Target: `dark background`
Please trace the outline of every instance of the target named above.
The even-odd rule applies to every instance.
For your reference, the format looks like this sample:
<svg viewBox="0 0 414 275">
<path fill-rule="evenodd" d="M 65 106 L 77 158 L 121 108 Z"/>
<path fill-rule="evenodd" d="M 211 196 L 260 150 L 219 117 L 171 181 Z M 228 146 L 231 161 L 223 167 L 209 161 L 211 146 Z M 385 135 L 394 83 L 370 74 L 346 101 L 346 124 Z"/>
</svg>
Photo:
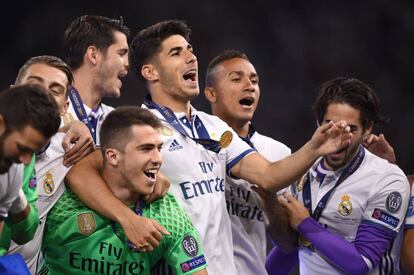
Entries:
<svg viewBox="0 0 414 275">
<path fill-rule="evenodd" d="M 134 35 L 139 30 L 161 20 L 172 19 L 183 19 L 193 28 L 192 43 L 199 61 L 200 87 L 204 87 L 205 69 L 210 59 L 226 49 L 237 49 L 246 52 L 260 75 L 261 101 L 253 122 L 259 131 L 284 143 L 296 150 L 310 137 L 316 127 L 309 108 L 315 96 L 314 88 L 323 81 L 338 76 L 354 76 L 376 88 L 381 100 L 383 114 L 390 119 L 389 123 L 381 126 L 380 131 L 384 133 L 396 150 L 399 165 L 407 173 L 414 173 L 414 154 L 412 120 L 414 113 L 411 107 L 413 98 L 413 82 L 411 77 L 414 67 L 414 3 L 378 0 L 366 1 L 267 1 L 263 0 L 247 1 L 161 1 L 157 0 L 143 1 L 89 1 L 8 1 L 8 9 L 3 2 L 0 17 L 1 29 L 0 88 L 4 89 L 13 82 L 19 67 L 31 56 L 45 54 L 61 56 L 62 37 L 65 29 L 74 18 L 84 14 L 96 14 L 111 17 L 122 16 Z M 126 104 L 141 104 L 145 89 L 132 73 L 125 78 L 122 97 L 118 100 L 108 100 L 104 102 L 115 106 Z M 208 105 L 202 94 L 193 103 L 196 108 L 209 112 Z"/>
</svg>

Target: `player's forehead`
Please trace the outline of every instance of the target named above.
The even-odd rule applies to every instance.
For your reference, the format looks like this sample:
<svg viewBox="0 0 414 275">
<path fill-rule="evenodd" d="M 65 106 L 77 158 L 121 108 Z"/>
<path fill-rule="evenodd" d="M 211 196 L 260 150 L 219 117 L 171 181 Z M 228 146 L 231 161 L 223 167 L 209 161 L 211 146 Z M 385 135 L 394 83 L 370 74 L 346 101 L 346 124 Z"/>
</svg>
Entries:
<svg viewBox="0 0 414 275">
<path fill-rule="evenodd" d="M 238 58 L 234 58 L 227 60 L 223 61 L 218 67 L 218 73 L 221 73 L 220 72 L 225 75 L 235 74 L 236 75 L 245 75 L 250 77 L 251 76 L 257 76 L 257 73 L 255 67 L 247 60 L 242 58 L 236 57 Z"/>
<path fill-rule="evenodd" d="M 62 83 L 65 87 L 68 83 L 68 79 L 65 73 L 61 70 L 60 69 L 47 64 L 41 63 L 37 63 L 29 66 L 26 70 L 23 77 L 23 81 L 27 81 L 33 79 L 42 80 L 50 82 L 53 82 Z"/>
</svg>

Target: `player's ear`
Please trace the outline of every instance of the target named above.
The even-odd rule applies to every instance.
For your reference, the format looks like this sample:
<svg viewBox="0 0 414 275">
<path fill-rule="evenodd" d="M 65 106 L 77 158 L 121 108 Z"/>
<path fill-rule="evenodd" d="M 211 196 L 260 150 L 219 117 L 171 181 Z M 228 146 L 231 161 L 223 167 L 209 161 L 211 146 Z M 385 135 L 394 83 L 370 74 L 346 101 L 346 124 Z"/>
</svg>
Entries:
<svg viewBox="0 0 414 275">
<path fill-rule="evenodd" d="M 215 89 L 212 87 L 205 87 L 204 92 L 204 94 L 207 100 L 211 103 L 215 103 L 217 99 L 217 97 Z"/>
<path fill-rule="evenodd" d="M 84 58 L 94 65 L 98 64 L 97 63 L 99 58 L 98 55 L 99 50 L 98 49 L 96 46 L 89 46 L 86 51 Z"/>
<path fill-rule="evenodd" d="M 146 64 L 142 66 L 141 70 L 141 74 L 146 80 L 151 81 L 157 81 L 159 78 L 158 70 L 156 68 L 153 64 Z"/>
<path fill-rule="evenodd" d="M 369 122 L 368 127 L 364 130 L 363 137 L 365 137 L 369 135 L 369 133 L 370 135 L 373 129 L 373 122 L 371 122 L 373 121 Z"/>
<path fill-rule="evenodd" d="M 109 148 L 105 150 L 105 157 L 107 162 L 111 165 L 115 167 L 117 167 L 119 162 L 120 157 L 119 153 L 116 149 L 110 148 Z"/>
<path fill-rule="evenodd" d="M 1 137 L 4 133 L 6 129 L 5 122 L 3 117 L 0 113 L 0 135 Z"/>
</svg>

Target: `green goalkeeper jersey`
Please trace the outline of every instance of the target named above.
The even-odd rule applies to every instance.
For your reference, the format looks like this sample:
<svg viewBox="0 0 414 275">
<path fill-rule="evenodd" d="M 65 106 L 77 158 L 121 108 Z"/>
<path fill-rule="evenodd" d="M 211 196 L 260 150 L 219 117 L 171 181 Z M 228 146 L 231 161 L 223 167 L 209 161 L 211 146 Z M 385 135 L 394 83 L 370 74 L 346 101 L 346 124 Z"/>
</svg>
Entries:
<svg viewBox="0 0 414 275">
<path fill-rule="evenodd" d="M 178 203 L 173 195 L 169 194 L 152 203 L 144 205 L 140 212 L 145 217 L 155 220 L 166 228 L 172 234 L 163 237 L 158 247 L 151 252 L 145 253 L 132 250 L 128 245 L 124 232 L 119 225 L 88 208 L 68 189 L 48 214 L 43 242 L 43 247 L 45 263 L 40 273 L 59 274 L 150 274 L 150 270 L 159 260 L 163 259 L 175 270 L 176 274 L 190 274 L 207 266 L 203 253 L 200 238 L 190 219 Z"/>
</svg>

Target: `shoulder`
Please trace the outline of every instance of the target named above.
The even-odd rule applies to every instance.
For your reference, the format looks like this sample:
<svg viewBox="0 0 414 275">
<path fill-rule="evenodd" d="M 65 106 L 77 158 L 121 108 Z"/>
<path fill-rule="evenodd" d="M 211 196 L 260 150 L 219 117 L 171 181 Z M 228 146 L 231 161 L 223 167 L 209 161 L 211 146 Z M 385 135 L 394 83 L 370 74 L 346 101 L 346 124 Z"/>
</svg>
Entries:
<svg viewBox="0 0 414 275">
<path fill-rule="evenodd" d="M 272 138 L 261 134 L 259 132 L 255 132 L 251 139 L 253 143 L 257 149 L 259 153 L 263 154 L 266 158 L 272 158 L 271 160 L 283 158 L 291 154 L 291 150 L 287 145 Z"/>
<path fill-rule="evenodd" d="M 187 232 L 194 227 L 191 220 L 174 196 L 170 193 L 167 193 L 165 196 L 148 205 L 147 209 L 149 210 L 148 218 L 155 219 L 169 231 L 173 237 L 177 237 L 181 236 Z"/>
<path fill-rule="evenodd" d="M 393 177 L 402 178 L 406 181 L 406 177 L 404 173 L 397 165 L 389 163 L 388 161 L 377 156 L 365 149 L 366 156 L 362 166 L 363 172 L 378 176 L 379 178 L 386 177 Z"/>
</svg>

